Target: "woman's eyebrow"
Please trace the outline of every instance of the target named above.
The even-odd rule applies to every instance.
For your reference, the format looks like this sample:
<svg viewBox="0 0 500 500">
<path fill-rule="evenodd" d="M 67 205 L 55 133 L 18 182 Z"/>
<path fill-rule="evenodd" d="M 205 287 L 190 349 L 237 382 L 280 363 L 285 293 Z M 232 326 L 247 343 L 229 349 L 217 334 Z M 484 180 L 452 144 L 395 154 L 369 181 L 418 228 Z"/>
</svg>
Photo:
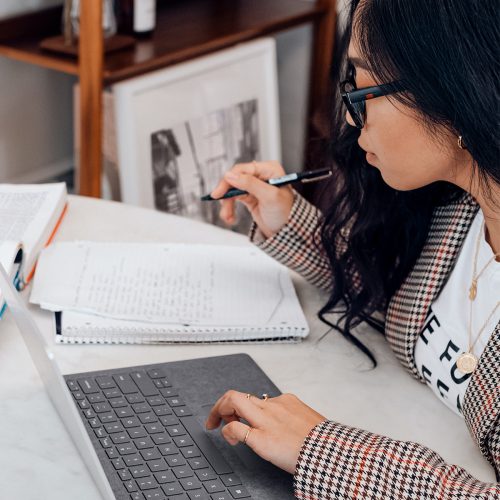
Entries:
<svg viewBox="0 0 500 500">
<path fill-rule="evenodd" d="M 349 62 L 356 67 L 365 70 L 369 71 L 369 68 L 366 62 L 363 60 L 357 57 L 349 57 Z"/>
</svg>

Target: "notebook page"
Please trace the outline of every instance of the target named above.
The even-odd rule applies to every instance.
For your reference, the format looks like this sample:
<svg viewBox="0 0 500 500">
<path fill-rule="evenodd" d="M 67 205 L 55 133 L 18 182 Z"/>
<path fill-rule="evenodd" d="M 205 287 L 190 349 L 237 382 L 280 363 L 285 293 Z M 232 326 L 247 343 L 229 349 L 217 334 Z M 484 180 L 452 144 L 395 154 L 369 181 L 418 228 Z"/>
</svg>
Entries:
<svg viewBox="0 0 500 500">
<path fill-rule="evenodd" d="M 267 325 L 283 297 L 283 273 L 290 279 L 285 268 L 255 248 L 202 245 L 79 242 L 54 244 L 41 253 L 30 301 L 52 311 L 71 310 L 125 320 L 192 325 L 236 326 Z"/>
<path fill-rule="evenodd" d="M 44 234 L 52 229 L 61 211 L 64 204 L 66 193 L 66 187 L 64 183 L 55 183 L 51 184 L 25 185 L 0 184 L 0 242 L 9 240 L 23 243 L 25 261 L 23 267 L 25 272 L 29 273 L 36 259 L 37 252 L 45 242 Z"/>
</svg>

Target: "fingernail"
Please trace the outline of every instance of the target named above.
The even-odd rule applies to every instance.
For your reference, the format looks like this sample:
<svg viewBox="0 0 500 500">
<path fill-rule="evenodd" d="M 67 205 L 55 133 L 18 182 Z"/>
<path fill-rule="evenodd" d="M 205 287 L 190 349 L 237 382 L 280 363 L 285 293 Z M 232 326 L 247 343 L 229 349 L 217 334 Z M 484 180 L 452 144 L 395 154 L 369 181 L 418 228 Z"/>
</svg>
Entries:
<svg viewBox="0 0 500 500">
<path fill-rule="evenodd" d="M 227 173 L 226 175 L 226 179 L 231 180 L 237 180 L 239 178 L 238 174 L 234 173 Z"/>
</svg>

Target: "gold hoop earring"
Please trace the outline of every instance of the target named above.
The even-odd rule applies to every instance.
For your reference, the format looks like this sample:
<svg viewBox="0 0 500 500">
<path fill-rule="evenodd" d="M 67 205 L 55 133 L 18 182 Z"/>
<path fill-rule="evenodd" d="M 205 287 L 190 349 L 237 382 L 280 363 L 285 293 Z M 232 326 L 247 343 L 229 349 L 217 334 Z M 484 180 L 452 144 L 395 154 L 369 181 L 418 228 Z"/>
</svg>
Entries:
<svg viewBox="0 0 500 500">
<path fill-rule="evenodd" d="M 458 139 L 457 143 L 459 148 L 465 150 L 463 149 L 467 149 L 464 143 L 463 138 L 461 135 L 457 137 L 459 138 Z"/>
</svg>

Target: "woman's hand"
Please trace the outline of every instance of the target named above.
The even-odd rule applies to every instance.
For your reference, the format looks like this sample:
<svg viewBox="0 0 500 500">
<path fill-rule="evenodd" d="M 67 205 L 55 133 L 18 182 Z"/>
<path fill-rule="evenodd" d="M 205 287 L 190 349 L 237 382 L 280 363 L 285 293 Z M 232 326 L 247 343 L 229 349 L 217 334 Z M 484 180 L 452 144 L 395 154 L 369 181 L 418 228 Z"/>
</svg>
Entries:
<svg viewBox="0 0 500 500">
<path fill-rule="evenodd" d="M 206 426 L 209 430 L 217 428 L 223 420 L 226 424 L 221 431 L 224 437 L 232 446 L 244 440 L 251 425 L 251 430 L 247 437 L 246 444 L 261 457 L 290 473 L 294 473 L 300 450 L 305 439 L 313 427 L 325 420 L 325 418 L 303 403 L 295 395 L 287 394 L 265 400 L 252 395 L 249 399 L 246 394 L 232 390 L 227 392 L 216 402 L 207 419 Z M 239 421 L 243 417 L 250 425 Z"/>
<path fill-rule="evenodd" d="M 246 191 L 250 194 L 221 200 L 220 218 L 228 224 L 235 224 L 235 218 L 234 213 L 236 200 L 241 201 L 249 210 L 253 219 L 263 234 L 267 238 L 278 232 L 287 223 L 294 199 L 293 191 L 289 185 L 280 188 L 266 184 L 266 180 L 283 176 L 285 172 L 283 168 L 278 162 L 268 161 L 237 164 L 228 172 L 211 193 L 212 198 L 219 198 L 232 186 Z"/>
</svg>

